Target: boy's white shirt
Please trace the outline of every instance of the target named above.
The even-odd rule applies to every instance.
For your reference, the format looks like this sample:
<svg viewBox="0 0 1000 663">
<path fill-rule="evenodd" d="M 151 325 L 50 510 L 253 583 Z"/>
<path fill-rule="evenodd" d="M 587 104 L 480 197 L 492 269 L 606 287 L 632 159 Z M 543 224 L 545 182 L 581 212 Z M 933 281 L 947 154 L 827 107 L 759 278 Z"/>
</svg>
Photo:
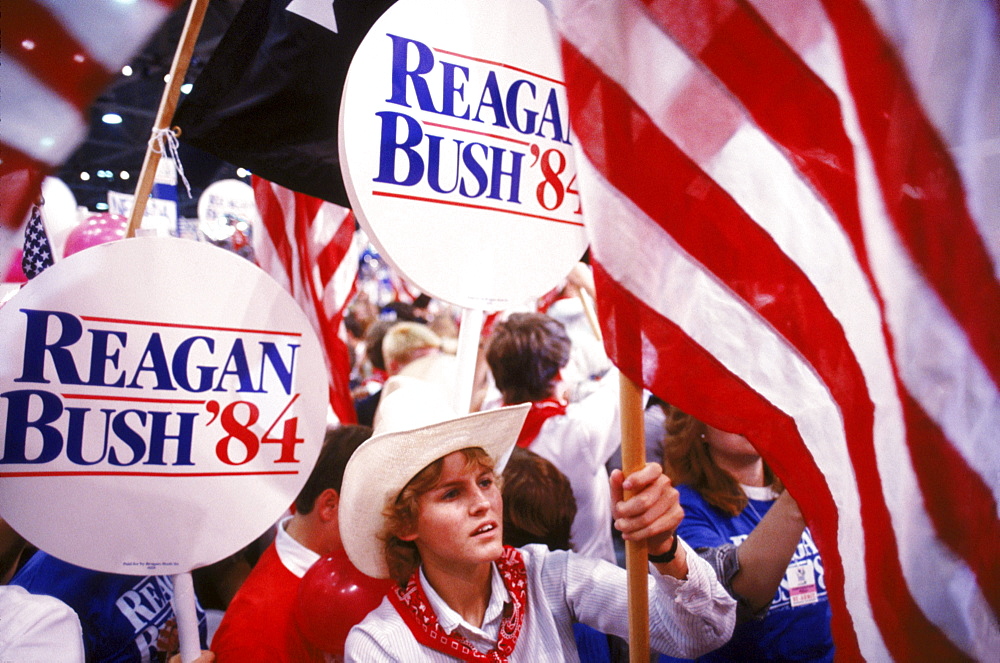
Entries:
<svg viewBox="0 0 1000 663">
<path fill-rule="evenodd" d="M 287 523 L 291 520 L 292 516 L 285 516 L 279 523 L 275 540 L 276 551 L 283 565 L 298 578 L 302 578 L 311 566 L 320 559 L 320 555 L 295 540 L 286 530 Z"/>
<path fill-rule="evenodd" d="M 487 608 L 484 614 L 483 627 L 477 627 L 471 624 L 448 605 L 433 588 L 426 577 L 422 565 L 420 569 L 420 581 L 426 596 L 438 619 L 439 624 L 446 633 L 452 634 L 456 628 L 461 627 L 465 631 L 485 641 L 495 643 L 498 637 L 500 621 L 503 612 L 504 604 L 510 600 L 509 594 L 503 582 L 502 577 L 495 564 L 491 562 L 491 592 Z"/>
</svg>

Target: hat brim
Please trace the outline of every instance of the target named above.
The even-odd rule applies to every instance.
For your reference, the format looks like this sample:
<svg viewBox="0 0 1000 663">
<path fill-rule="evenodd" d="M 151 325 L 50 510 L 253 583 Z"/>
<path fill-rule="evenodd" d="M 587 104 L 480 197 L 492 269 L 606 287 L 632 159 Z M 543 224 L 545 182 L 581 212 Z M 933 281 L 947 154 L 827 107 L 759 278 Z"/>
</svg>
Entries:
<svg viewBox="0 0 1000 663">
<path fill-rule="evenodd" d="M 352 563 L 366 575 L 377 578 L 389 578 L 384 551 L 384 542 L 379 538 L 387 522 L 383 512 L 414 476 L 437 459 L 464 448 L 480 447 L 494 460 L 498 474 L 509 456 L 519 434 L 530 405 L 526 403 L 493 410 L 475 413 L 409 430 L 388 432 L 374 436 L 362 444 L 352 455 L 345 469 L 340 496 L 339 521 L 342 543 Z"/>
</svg>

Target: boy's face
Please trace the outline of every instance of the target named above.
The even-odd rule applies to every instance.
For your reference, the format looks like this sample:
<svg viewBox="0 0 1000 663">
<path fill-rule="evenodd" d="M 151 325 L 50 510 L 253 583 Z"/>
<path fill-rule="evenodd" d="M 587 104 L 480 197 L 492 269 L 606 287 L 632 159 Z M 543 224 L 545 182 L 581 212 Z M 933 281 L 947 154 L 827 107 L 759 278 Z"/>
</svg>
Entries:
<svg viewBox="0 0 1000 663">
<path fill-rule="evenodd" d="M 476 464 L 467 467 L 466 457 L 460 452 L 454 452 L 444 458 L 442 472 L 437 484 L 418 499 L 419 512 L 415 532 L 404 539 L 416 542 L 423 562 L 428 567 L 449 568 L 453 570 L 460 565 L 473 566 L 494 561 L 502 555 L 502 504 L 501 495 L 492 470 Z"/>
</svg>

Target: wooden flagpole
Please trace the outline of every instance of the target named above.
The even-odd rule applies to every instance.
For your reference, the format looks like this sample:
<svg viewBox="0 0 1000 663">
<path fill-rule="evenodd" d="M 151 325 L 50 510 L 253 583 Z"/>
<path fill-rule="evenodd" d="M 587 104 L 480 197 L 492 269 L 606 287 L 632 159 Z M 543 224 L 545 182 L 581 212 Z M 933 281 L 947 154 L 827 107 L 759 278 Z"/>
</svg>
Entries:
<svg viewBox="0 0 1000 663">
<path fill-rule="evenodd" d="M 176 109 L 180 88 L 183 83 L 208 5 L 209 0 L 192 0 L 169 74 L 169 81 L 162 97 L 152 130 L 152 139 L 147 147 L 144 160 L 137 184 L 134 201 L 125 237 L 133 237 L 142 220 L 148 197 L 151 191 L 161 154 L 159 150 L 153 149 L 153 145 L 162 131 L 167 129 Z"/>
<path fill-rule="evenodd" d="M 647 543 L 641 542 L 625 541 L 629 610 L 629 641 L 630 663 L 649 663 L 650 657 L 649 632 Z M 626 476 L 643 468 L 645 464 L 645 450 L 642 396 L 642 388 L 620 372 L 620 410 L 622 441 L 622 469 Z M 626 491 L 625 498 L 631 497 L 631 491 Z"/>
</svg>

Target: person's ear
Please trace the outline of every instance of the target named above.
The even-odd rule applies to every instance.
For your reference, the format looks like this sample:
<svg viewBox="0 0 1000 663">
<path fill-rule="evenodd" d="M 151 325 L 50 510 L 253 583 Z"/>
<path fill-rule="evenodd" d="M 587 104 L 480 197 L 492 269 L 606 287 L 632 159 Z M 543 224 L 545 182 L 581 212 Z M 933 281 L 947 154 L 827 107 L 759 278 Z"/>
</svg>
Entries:
<svg viewBox="0 0 1000 663">
<path fill-rule="evenodd" d="M 410 531 L 404 531 L 403 533 L 394 535 L 400 540 L 408 542 L 412 542 L 416 540 L 417 536 L 416 528 L 417 527 L 413 526 Z"/>
<path fill-rule="evenodd" d="M 337 517 L 337 510 L 339 506 L 339 495 L 333 488 L 329 488 L 320 493 L 316 500 L 314 509 L 318 511 L 318 513 L 323 521 L 329 521 Z"/>
</svg>

